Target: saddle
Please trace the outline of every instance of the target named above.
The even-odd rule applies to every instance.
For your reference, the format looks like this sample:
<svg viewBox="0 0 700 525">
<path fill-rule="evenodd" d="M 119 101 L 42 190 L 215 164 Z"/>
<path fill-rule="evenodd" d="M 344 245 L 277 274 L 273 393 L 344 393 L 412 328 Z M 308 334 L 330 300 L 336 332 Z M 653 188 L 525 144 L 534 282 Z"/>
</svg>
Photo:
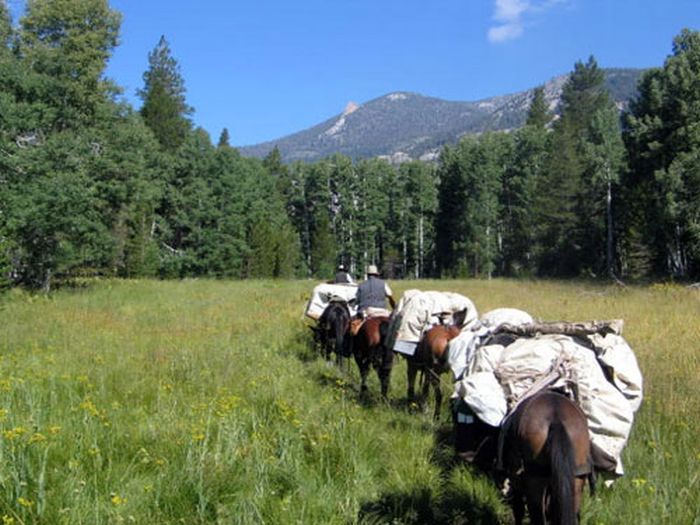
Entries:
<svg viewBox="0 0 700 525">
<path fill-rule="evenodd" d="M 350 326 L 350 332 L 352 336 L 356 336 L 359 332 L 361 328 L 365 321 L 365 318 L 356 318 L 358 317 L 351 319 Z"/>
</svg>

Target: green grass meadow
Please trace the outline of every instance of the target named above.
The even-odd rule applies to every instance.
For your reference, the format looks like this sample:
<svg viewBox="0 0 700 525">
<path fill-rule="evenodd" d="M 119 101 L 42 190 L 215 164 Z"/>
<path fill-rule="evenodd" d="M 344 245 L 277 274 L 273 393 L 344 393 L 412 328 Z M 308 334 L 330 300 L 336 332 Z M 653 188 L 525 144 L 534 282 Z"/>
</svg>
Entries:
<svg viewBox="0 0 700 525">
<path fill-rule="evenodd" d="M 12 289 L 0 298 L 0 524 L 204 524 L 435 524 L 512 523 L 511 512 L 490 480 L 453 460 L 447 407 L 440 424 L 406 404 L 405 362 L 397 360 L 388 404 L 379 400 L 376 374 L 370 379 L 371 399 L 359 399 L 356 365 L 345 374 L 313 352 L 303 310 L 314 281 L 117 281 L 92 282 L 43 297 Z M 491 281 L 391 281 L 396 295 L 409 288 L 448 290 L 470 296 L 481 313 L 500 306 L 519 307 L 545 320 L 625 319 L 625 338 L 635 351 L 645 378 L 645 397 L 624 456 L 626 476 L 585 501 L 582 517 L 585 524 L 700 524 L 700 292 L 670 285 L 623 289 L 582 283 L 495 280 Z"/>
</svg>

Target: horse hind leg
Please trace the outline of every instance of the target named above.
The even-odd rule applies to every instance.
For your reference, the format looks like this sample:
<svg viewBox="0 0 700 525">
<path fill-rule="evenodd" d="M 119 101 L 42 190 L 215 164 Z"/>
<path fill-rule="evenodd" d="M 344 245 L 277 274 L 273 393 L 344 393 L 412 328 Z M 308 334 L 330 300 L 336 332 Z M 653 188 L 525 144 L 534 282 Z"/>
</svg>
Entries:
<svg viewBox="0 0 700 525">
<path fill-rule="evenodd" d="M 527 508 L 531 525 L 545 525 L 547 521 L 545 510 L 547 506 L 547 500 L 549 499 L 546 480 L 540 477 L 534 477 L 528 476 L 528 479 L 524 480 L 526 493 L 525 497 L 527 504 Z"/>
<path fill-rule="evenodd" d="M 435 421 L 439 421 L 440 416 L 442 400 L 442 392 L 440 386 L 440 379 L 438 375 L 433 371 L 430 375 L 430 382 L 434 391 L 435 405 L 434 409 L 433 418 Z"/>
<path fill-rule="evenodd" d="M 367 384 L 367 378 L 369 374 L 370 366 L 369 360 L 364 357 L 359 350 L 355 348 L 353 351 L 356 363 L 357 364 L 360 376 L 360 393 L 362 394 L 366 393 L 368 389 Z"/>
<path fill-rule="evenodd" d="M 415 398 L 415 382 L 418 369 L 412 362 L 409 358 L 407 361 L 407 398 L 409 402 L 413 401 Z"/>
<path fill-rule="evenodd" d="M 381 346 L 378 350 L 381 354 L 381 361 L 377 370 L 381 386 L 382 397 L 386 400 L 388 400 L 388 393 L 390 385 L 391 372 L 393 367 L 393 351 L 392 351 Z"/>
<path fill-rule="evenodd" d="M 525 514 L 525 496 L 519 487 L 517 487 L 518 481 L 514 479 L 511 484 L 510 491 L 508 495 L 508 499 L 513 513 L 514 521 L 515 525 L 522 525 Z"/>
<path fill-rule="evenodd" d="M 364 394 L 368 392 L 367 380 L 369 373 L 369 366 L 365 366 L 367 367 L 363 367 L 360 371 L 361 382 L 360 387 L 361 393 Z"/>
<path fill-rule="evenodd" d="M 381 368 L 377 371 L 379 379 L 381 388 L 381 394 L 383 399 L 386 400 L 388 399 L 388 394 L 390 383 L 390 370 L 385 369 Z"/>
<path fill-rule="evenodd" d="M 421 370 L 421 394 L 419 402 L 420 407 L 421 411 L 425 410 L 426 404 L 428 402 L 430 389 L 431 384 L 430 373 L 429 369 L 423 368 Z"/>
</svg>

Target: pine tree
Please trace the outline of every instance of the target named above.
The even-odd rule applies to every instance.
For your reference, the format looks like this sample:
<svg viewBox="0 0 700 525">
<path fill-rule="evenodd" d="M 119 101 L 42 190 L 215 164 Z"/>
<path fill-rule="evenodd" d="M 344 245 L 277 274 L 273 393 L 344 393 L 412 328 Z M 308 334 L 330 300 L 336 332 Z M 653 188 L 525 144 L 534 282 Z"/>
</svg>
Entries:
<svg viewBox="0 0 700 525">
<path fill-rule="evenodd" d="M 657 273 L 684 277 L 700 275 L 700 171 L 700 132 L 696 129 L 700 115 L 700 32 L 684 29 L 673 41 L 673 52 L 665 62 L 663 68 L 646 72 L 640 83 L 639 98 L 632 104 L 625 136 L 632 167 L 625 181 L 625 186 L 635 188 L 641 204 L 627 224 L 628 232 L 643 232 Z"/>
<path fill-rule="evenodd" d="M 327 213 L 318 213 L 316 221 L 314 225 L 311 244 L 310 268 L 313 275 L 320 278 L 327 278 L 333 274 L 335 267 L 336 253 L 337 249 L 335 239 Z"/>
<path fill-rule="evenodd" d="M 440 271 L 449 275 L 491 276 L 496 269 L 499 254 L 500 216 L 499 196 L 506 167 L 512 162 L 512 138 L 505 134 L 493 133 L 476 138 L 470 137 L 461 140 L 455 149 L 447 148 L 443 154 L 439 171 L 440 182 L 439 195 L 440 208 L 437 219 L 437 242 Z"/>
<path fill-rule="evenodd" d="M 401 191 L 405 205 L 403 210 L 403 221 L 404 275 L 419 278 L 425 277 L 431 269 L 431 259 L 433 252 L 434 220 L 437 204 L 437 182 L 435 173 L 432 167 L 424 162 L 413 161 L 400 165 L 399 170 L 399 178 Z"/>
<path fill-rule="evenodd" d="M 390 245 L 397 242 L 398 231 L 395 227 L 400 214 L 396 212 L 396 203 L 400 198 L 401 186 L 396 176 L 396 169 L 386 161 L 379 159 L 365 159 L 354 165 L 354 176 L 356 180 L 355 228 L 356 234 L 352 253 L 342 254 L 349 265 L 352 273 L 360 276 L 368 264 L 377 264 L 384 268 L 386 277 L 395 275 L 399 272 L 403 273 L 403 268 L 399 269 L 398 257 L 389 257 L 391 250 Z"/>
<path fill-rule="evenodd" d="M 227 128 L 223 128 L 223 129 L 220 135 L 217 145 L 217 147 L 221 148 L 222 147 L 230 147 L 230 141 L 229 132 Z"/>
<path fill-rule="evenodd" d="M 148 55 L 149 69 L 143 74 L 144 86 L 138 93 L 143 102 L 140 112 L 146 124 L 153 132 L 161 145 L 166 151 L 173 152 L 183 144 L 191 128 L 191 122 L 188 116 L 194 111 L 186 104 L 184 80 L 180 73 L 178 64 L 172 54 L 166 38 L 162 35 L 157 45 Z"/>
<path fill-rule="evenodd" d="M 537 208 L 541 226 L 538 236 L 538 244 L 542 249 L 539 262 L 539 271 L 544 274 L 573 275 L 604 270 L 605 237 L 599 233 L 605 230 L 599 223 L 601 216 L 599 203 L 604 202 L 604 197 L 599 187 L 592 183 L 591 161 L 586 157 L 591 139 L 593 117 L 611 104 L 609 96 L 603 85 L 604 73 L 598 67 L 594 58 L 590 57 L 586 63 L 577 62 L 562 91 L 561 118 L 555 123 L 547 169 L 539 184 Z"/>
<path fill-rule="evenodd" d="M 44 76 L 43 82 L 38 84 L 42 99 L 56 112 L 51 127 L 58 130 L 95 123 L 97 108 L 113 88 L 101 79 L 112 51 L 117 44 L 120 21 L 120 14 L 110 9 L 107 0 L 66 0 L 59 2 L 52 0 L 34 0 L 27 3 L 27 12 L 20 22 L 20 52 L 26 66 L 34 72 Z"/>
<path fill-rule="evenodd" d="M 537 204 L 538 187 L 543 179 L 548 160 L 548 154 L 550 134 L 542 124 L 528 124 L 514 135 L 514 151 L 512 164 L 505 170 L 500 198 L 503 215 L 501 221 L 503 230 L 501 272 L 505 274 L 533 274 L 537 271 L 536 264 L 537 256 L 541 251 L 537 244 L 537 233 L 539 228 Z"/>
<path fill-rule="evenodd" d="M 544 87 L 541 86 L 534 89 L 526 121 L 526 126 L 545 127 L 552 121 L 552 116 L 545 98 L 545 94 Z"/>
<path fill-rule="evenodd" d="M 0 54 L 9 47 L 11 39 L 14 34 L 10 12 L 6 2 L 6 0 L 0 0 Z"/>
</svg>

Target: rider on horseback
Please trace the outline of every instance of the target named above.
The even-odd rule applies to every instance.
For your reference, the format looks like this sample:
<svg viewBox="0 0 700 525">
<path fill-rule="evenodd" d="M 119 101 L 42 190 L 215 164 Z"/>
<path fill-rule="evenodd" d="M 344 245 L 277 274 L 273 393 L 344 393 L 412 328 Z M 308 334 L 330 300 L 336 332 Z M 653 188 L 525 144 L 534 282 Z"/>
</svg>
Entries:
<svg viewBox="0 0 700 525">
<path fill-rule="evenodd" d="M 338 284 L 354 284 L 352 277 L 347 270 L 344 264 L 340 263 L 337 268 L 333 283 Z"/>
<path fill-rule="evenodd" d="M 392 309 L 395 308 L 395 301 L 393 297 L 393 292 L 387 283 L 379 277 L 379 272 L 376 265 L 371 264 L 367 268 L 367 279 L 359 285 L 357 292 L 357 305 L 358 317 L 363 317 L 377 315 L 390 315 L 390 311 L 387 310 L 387 298 Z"/>
</svg>

